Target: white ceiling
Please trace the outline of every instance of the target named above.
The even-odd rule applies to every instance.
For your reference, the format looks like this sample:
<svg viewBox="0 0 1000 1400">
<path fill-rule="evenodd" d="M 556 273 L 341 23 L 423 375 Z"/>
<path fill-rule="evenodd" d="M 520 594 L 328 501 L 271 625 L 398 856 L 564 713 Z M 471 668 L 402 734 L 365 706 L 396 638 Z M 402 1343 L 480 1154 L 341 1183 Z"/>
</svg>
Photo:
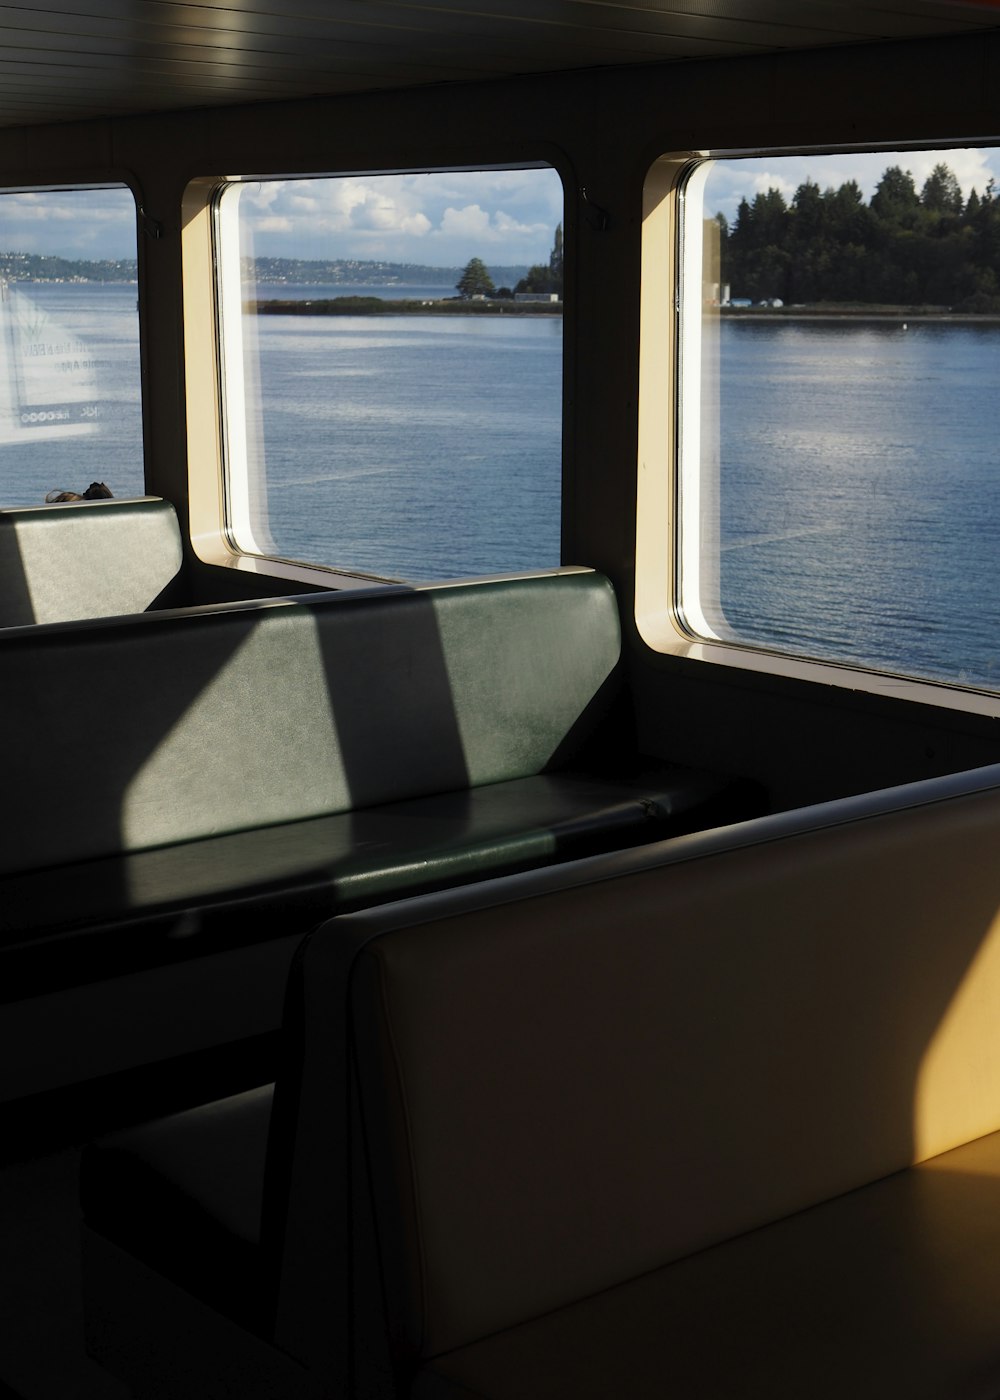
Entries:
<svg viewBox="0 0 1000 1400">
<path fill-rule="evenodd" d="M 202 0 L 45 0 L 42 6 L 15 3 L 0 4 L 0 125 L 20 125 L 125 113 L 264 100 L 642 62 L 694 60 L 778 50 L 984 30 L 1000 25 L 1000 0 L 692 0 L 338 0 Z"/>
</svg>

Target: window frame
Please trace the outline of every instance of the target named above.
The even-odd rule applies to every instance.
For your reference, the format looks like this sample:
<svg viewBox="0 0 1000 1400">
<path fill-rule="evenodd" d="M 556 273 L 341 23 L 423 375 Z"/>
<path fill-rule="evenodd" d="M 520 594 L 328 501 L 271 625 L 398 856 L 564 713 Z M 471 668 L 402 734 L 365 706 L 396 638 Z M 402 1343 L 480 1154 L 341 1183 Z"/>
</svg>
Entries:
<svg viewBox="0 0 1000 1400">
<path fill-rule="evenodd" d="M 43 179 L 33 178 L 22 169 L 5 172 L 0 189 L 0 195 L 84 194 L 116 191 L 127 192 L 132 201 L 136 272 L 137 356 L 138 421 L 142 494 L 148 492 L 152 457 L 149 440 L 147 386 L 147 331 L 146 310 L 142 293 L 144 278 L 145 236 L 151 224 L 144 208 L 142 191 L 133 172 L 114 166 L 108 169 L 87 168 L 68 171 L 52 168 Z M 63 483 L 53 480 L 53 487 Z M 76 484 L 67 482 L 68 488 Z"/>
<path fill-rule="evenodd" d="M 181 227 L 184 389 L 186 420 L 188 500 L 191 544 L 197 559 L 212 566 L 325 589 L 372 587 L 373 580 L 319 565 L 305 565 L 241 551 L 236 546 L 229 531 L 224 462 L 224 434 L 225 388 L 222 357 L 214 207 L 217 195 L 231 182 L 231 176 L 207 175 L 191 179 L 183 192 Z"/>
<path fill-rule="evenodd" d="M 222 211 L 223 196 L 231 187 L 261 181 L 326 179 L 436 173 L 453 174 L 511 170 L 549 169 L 557 175 L 563 189 L 563 230 L 568 249 L 574 233 L 567 159 L 560 150 L 539 145 L 531 155 L 471 161 L 466 158 L 418 165 L 367 167 L 360 169 L 273 171 L 195 177 L 185 186 L 182 202 L 182 242 L 185 386 L 188 480 L 192 548 L 199 559 L 212 565 L 331 589 L 399 586 L 398 580 L 345 566 L 294 560 L 273 552 L 273 542 L 256 536 L 251 524 L 249 474 L 231 471 L 234 444 L 227 410 L 236 402 L 243 432 L 246 404 L 243 378 L 236 384 L 230 372 L 243 362 L 242 336 L 226 332 L 226 321 L 235 322 L 239 282 L 231 265 L 226 279 L 224 265 L 234 259 L 239 272 L 238 238 L 225 238 L 219 224 L 236 215 Z M 567 312 L 573 275 L 571 251 L 566 258 L 561 393 L 560 538 L 566 511 L 565 469 L 568 435 L 568 381 L 572 342 Z M 237 536 L 258 545 L 261 552 L 250 552 Z"/>
<path fill-rule="evenodd" d="M 685 402 L 700 394 L 700 369 L 692 373 L 683 362 L 696 346 L 695 365 L 700 363 L 701 322 L 697 316 L 685 328 L 682 315 L 682 280 L 700 260 L 700 251 L 685 246 L 684 226 L 691 175 L 701 165 L 707 171 L 714 160 L 788 155 L 837 154 L 836 146 L 766 150 L 686 151 L 661 155 L 648 169 L 643 187 L 640 261 L 641 269 L 635 560 L 635 622 L 640 638 L 651 653 L 772 677 L 818 684 L 993 717 L 1000 716 L 1000 693 L 971 688 L 956 682 L 920 678 L 768 649 L 765 645 L 716 637 L 696 602 L 681 597 L 681 570 L 699 534 L 692 519 L 700 510 L 704 486 L 700 472 L 693 488 L 688 480 L 680 491 L 685 449 L 682 439 Z M 942 150 L 988 142 L 970 140 L 911 144 L 911 150 Z M 852 150 L 897 152 L 907 147 L 879 142 Z M 704 578 L 706 563 L 695 548 L 694 570 Z"/>
</svg>

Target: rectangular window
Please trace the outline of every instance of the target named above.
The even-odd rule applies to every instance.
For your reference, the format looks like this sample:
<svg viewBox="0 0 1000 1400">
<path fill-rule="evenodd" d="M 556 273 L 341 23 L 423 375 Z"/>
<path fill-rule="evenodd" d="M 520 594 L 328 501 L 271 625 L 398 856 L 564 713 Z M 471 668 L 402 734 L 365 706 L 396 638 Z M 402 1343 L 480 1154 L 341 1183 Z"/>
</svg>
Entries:
<svg viewBox="0 0 1000 1400">
<path fill-rule="evenodd" d="M 562 186 L 552 168 L 228 181 L 215 196 L 216 259 L 220 274 L 227 529 L 236 550 L 388 578 L 439 578 L 550 566 L 559 564 L 562 394 Z"/>
<path fill-rule="evenodd" d="M 682 181 L 677 345 L 678 465 L 674 596 L 680 623 L 693 637 L 973 688 L 1000 690 L 1000 594 L 995 579 L 1000 520 L 1000 152 L 994 149 L 947 150 L 760 157 L 698 162 Z"/>
<path fill-rule="evenodd" d="M 115 497 L 140 495 L 144 492 L 137 294 L 136 215 L 133 195 L 126 187 L 14 190 L 0 193 L 0 315 L 0 504 L 32 506 L 64 493 L 84 495 L 93 483 L 103 483 Z"/>
</svg>

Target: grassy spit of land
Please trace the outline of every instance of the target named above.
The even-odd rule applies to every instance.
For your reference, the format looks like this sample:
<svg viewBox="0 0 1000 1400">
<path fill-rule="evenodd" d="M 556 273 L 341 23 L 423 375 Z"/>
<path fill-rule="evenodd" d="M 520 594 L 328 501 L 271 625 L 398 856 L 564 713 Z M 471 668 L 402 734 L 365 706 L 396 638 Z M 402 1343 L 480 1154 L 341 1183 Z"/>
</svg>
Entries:
<svg viewBox="0 0 1000 1400">
<path fill-rule="evenodd" d="M 330 298 L 257 300 L 246 303 L 247 312 L 265 315 L 350 316 L 385 315 L 562 316 L 562 302 L 448 298 L 398 299 L 347 295 Z M 800 304 L 781 307 L 765 306 L 747 307 L 725 306 L 717 309 L 721 317 L 737 319 L 786 320 L 855 320 L 914 323 L 935 321 L 962 324 L 1000 324 L 1000 315 L 954 311 L 947 307 L 922 305 L 850 304 L 821 303 L 812 305 Z"/>
<path fill-rule="evenodd" d="M 329 299 L 285 300 L 259 300 L 246 303 L 246 311 L 257 314 L 302 315 L 495 315 L 562 315 L 562 303 L 542 302 L 520 302 L 509 299 L 478 300 L 455 298 L 429 299 L 385 299 L 375 296 L 341 296 Z"/>
<path fill-rule="evenodd" d="M 1000 324 L 1000 315 L 986 313 L 953 311 L 950 307 L 927 305 L 908 305 L 819 303 L 815 304 L 795 304 L 781 307 L 765 306 L 746 307 L 728 306 L 716 308 L 723 317 L 737 319 L 795 320 L 826 320 L 835 319 L 913 323 L 928 322 L 947 322 L 965 324 Z"/>
<path fill-rule="evenodd" d="M 256 300 L 245 303 L 247 312 L 265 315 L 349 316 L 385 315 L 562 316 L 562 302 L 448 298 L 394 299 L 368 295 L 346 295 L 330 298 Z M 720 316 L 737 319 L 788 320 L 817 320 L 838 319 L 913 323 L 939 321 L 966 324 L 1000 324 L 1000 315 L 954 311 L 945 306 L 817 303 L 783 306 L 717 307 Z"/>
</svg>

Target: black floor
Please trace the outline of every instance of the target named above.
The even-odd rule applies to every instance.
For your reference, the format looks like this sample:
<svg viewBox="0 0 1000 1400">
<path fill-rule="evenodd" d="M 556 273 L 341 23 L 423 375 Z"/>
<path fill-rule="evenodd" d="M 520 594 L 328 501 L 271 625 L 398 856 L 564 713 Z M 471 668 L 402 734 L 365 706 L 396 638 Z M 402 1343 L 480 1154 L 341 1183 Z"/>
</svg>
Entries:
<svg viewBox="0 0 1000 1400">
<path fill-rule="evenodd" d="M 0 1168 L 0 1400 L 127 1400 L 130 1391 L 89 1360 L 84 1352 L 77 1193 L 78 1149 L 67 1150 Z"/>
<path fill-rule="evenodd" d="M 79 1161 L 83 1143 L 122 1127 L 266 1082 L 273 1076 L 275 1037 L 264 1037 L 257 1043 L 119 1075 L 113 1079 L 0 1107 L 0 1400 L 129 1400 L 130 1389 L 87 1358 L 84 1345 L 78 1190 Z"/>
</svg>

